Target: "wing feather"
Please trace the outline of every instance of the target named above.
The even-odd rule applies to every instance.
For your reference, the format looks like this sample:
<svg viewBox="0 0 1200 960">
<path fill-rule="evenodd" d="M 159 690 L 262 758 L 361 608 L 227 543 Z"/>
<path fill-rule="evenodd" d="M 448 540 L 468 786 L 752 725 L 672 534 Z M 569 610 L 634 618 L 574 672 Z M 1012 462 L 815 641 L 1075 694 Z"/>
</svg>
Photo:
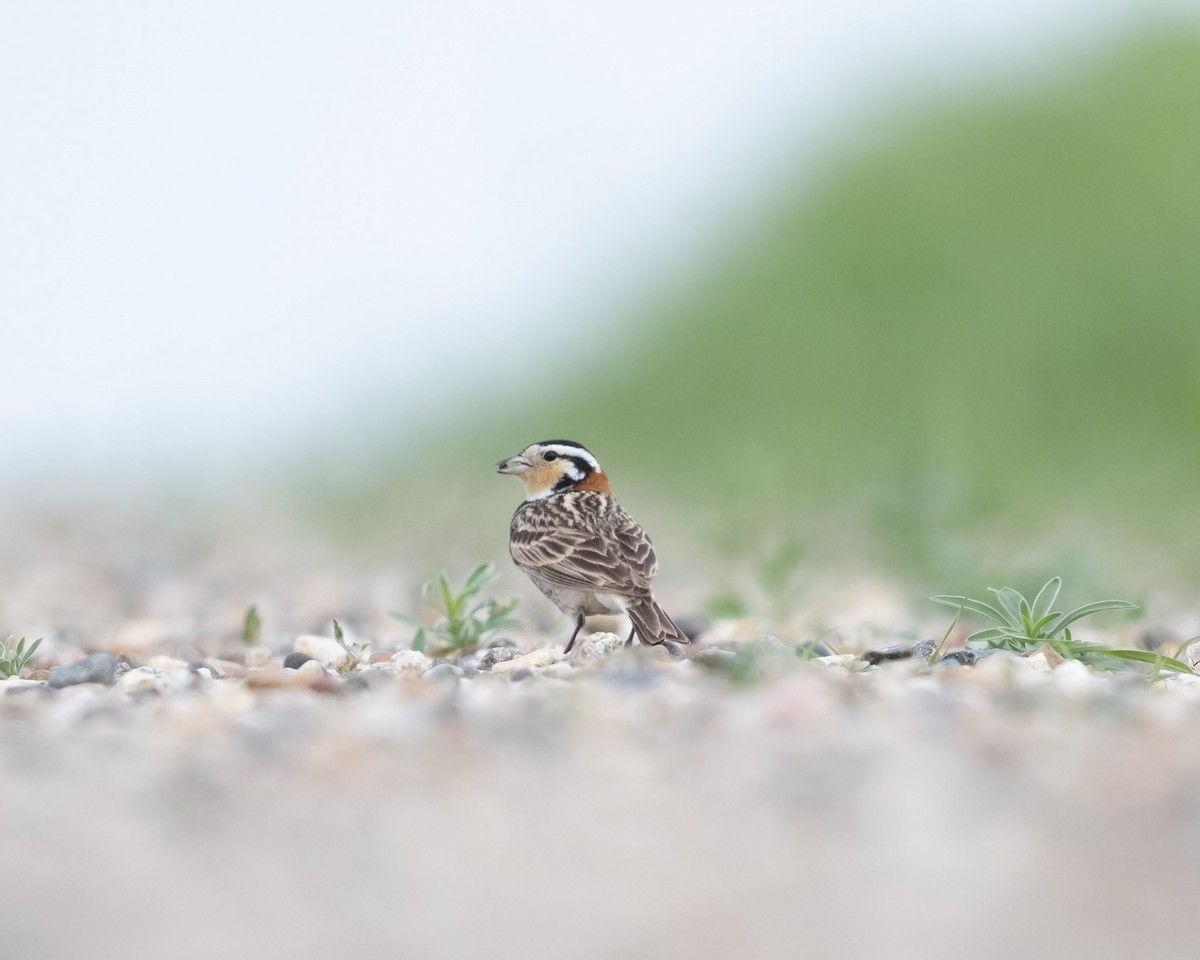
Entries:
<svg viewBox="0 0 1200 960">
<path fill-rule="evenodd" d="M 525 505 L 514 517 L 510 533 L 510 552 L 514 561 L 533 575 L 559 585 L 627 596 L 641 596 L 649 593 L 651 583 L 657 571 L 657 560 L 651 543 L 643 529 L 612 500 L 594 502 L 589 498 L 578 503 L 535 501 Z"/>
</svg>

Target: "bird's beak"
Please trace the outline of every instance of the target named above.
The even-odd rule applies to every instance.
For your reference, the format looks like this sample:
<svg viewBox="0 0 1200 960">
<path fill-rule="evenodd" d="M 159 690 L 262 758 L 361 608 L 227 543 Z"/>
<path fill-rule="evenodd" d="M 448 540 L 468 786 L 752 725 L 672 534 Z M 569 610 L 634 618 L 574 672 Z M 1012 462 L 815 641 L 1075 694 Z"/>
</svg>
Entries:
<svg viewBox="0 0 1200 960">
<path fill-rule="evenodd" d="M 531 466 L 530 461 L 519 455 L 517 455 L 501 461 L 497 464 L 497 472 L 503 474 L 514 475 L 518 475 L 528 470 Z"/>
</svg>

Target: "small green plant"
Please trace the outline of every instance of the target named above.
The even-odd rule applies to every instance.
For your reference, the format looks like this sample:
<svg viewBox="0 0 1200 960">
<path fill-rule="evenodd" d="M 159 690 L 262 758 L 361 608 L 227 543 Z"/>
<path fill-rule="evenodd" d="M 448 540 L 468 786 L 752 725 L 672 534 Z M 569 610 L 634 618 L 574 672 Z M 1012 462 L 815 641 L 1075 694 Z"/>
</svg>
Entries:
<svg viewBox="0 0 1200 960">
<path fill-rule="evenodd" d="M 9 639 L 0 643 L 0 675 L 6 678 L 18 676 L 31 659 L 42 641 L 40 637 L 26 648 L 24 637 L 13 646 L 11 636 Z"/>
<path fill-rule="evenodd" d="M 256 605 L 250 605 L 245 612 L 242 631 L 242 641 L 247 645 L 253 645 L 260 639 L 262 630 L 262 620 Z"/>
<path fill-rule="evenodd" d="M 336 641 L 346 653 L 351 665 L 367 662 L 370 656 L 371 645 L 369 641 L 351 643 L 346 640 L 343 629 L 335 618 L 333 621 L 334 637 Z"/>
<path fill-rule="evenodd" d="M 417 628 L 411 645 L 414 650 L 423 651 L 429 646 L 430 652 L 464 654 L 476 650 L 486 633 L 514 625 L 516 621 L 510 616 L 520 601 L 516 598 L 501 602 L 495 599 L 480 599 L 483 590 L 499 576 L 492 563 L 481 563 L 469 572 L 458 593 L 453 588 L 445 571 L 423 585 L 422 594 L 425 604 L 440 613 L 441 617 L 433 625 L 424 625 L 410 617 L 397 613 L 391 615 Z"/>
<path fill-rule="evenodd" d="M 1014 588 L 991 589 L 998 606 L 971 597 L 938 595 L 931 598 L 934 602 L 958 609 L 958 614 L 967 611 L 980 615 L 997 625 L 972 633 L 965 642 L 985 642 L 992 647 L 1028 654 L 1044 645 L 1063 657 L 1101 665 L 1108 659 L 1149 663 L 1159 668 L 1188 673 L 1193 672 L 1184 662 L 1157 653 L 1072 640 L 1070 625 L 1090 616 L 1106 610 L 1137 609 L 1135 604 L 1121 600 L 1103 600 L 1083 605 L 1065 614 L 1053 610 L 1062 584 L 1061 577 L 1055 577 L 1046 583 L 1031 602 Z"/>
</svg>

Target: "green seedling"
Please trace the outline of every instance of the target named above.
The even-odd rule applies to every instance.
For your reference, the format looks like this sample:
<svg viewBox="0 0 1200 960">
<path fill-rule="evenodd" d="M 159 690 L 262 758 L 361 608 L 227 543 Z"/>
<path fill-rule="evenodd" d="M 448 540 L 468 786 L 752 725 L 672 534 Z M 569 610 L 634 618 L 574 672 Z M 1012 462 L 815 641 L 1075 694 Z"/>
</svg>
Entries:
<svg viewBox="0 0 1200 960">
<path fill-rule="evenodd" d="M 31 659 L 42 641 L 40 637 L 27 647 L 24 637 L 13 646 L 11 636 L 9 639 L 0 643 L 0 675 L 6 678 L 18 676 Z"/>
<path fill-rule="evenodd" d="M 242 640 L 247 645 L 253 645 L 259 641 L 262 631 L 262 621 L 261 616 L 256 605 L 250 605 L 245 612 L 242 631 Z"/>
<path fill-rule="evenodd" d="M 460 655 L 474 651 L 489 632 L 515 625 L 516 621 L 510 615 L 520 602 L 516 597 L 506 601 L 479 598 L 484 589 L 499 577 L 492 563 L 482 563 L 473 568 L 457 592 L 453 588 L 446 572 L 423 584 L 422 595 L 427 606 L 441 614 L 440 618 L 431 625 L 425 625 L 408 616 L 396 612 L 391 615 L 416 627 L 411 646 L 415 650 L 424 651 L 428 646 L 431 653 Z"/>
<path fill-rule="evenodd" d="M 350 664 L 364 663 L 369 661 L 371 645 L 369 641 L 351 643 L 346 640 L 343 629 L 335 618 L 333 621 L 334 637 L 336 641 L 346 653 Z"/>
</svg>

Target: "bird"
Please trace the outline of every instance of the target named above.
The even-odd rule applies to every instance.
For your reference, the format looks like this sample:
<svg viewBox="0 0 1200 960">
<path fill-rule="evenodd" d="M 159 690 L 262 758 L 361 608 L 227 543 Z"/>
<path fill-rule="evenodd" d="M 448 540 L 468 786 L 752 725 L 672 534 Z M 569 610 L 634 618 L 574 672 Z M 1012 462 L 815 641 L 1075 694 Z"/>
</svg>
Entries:
<svg viewBox="0 0 1200 960">
<path fill-rule="evenodd" d="M 537 588 L 574 622 L 574 630 L 563 651 L 569 654 L 588 616 L 626 614 L 633 625 L 625 646 L 632 644 L 635 633 L 643 644 L 657 645 L 669 640 L 688 644 L 689 639 L 653 597 L 652 584 L 659 566 L 650 538 L 616 500 L 608 477 L 593 454 L 579 442 L 557 439 L 534 443 L 497 464 L 497 473 L 518 476 L 525 485 L 526 497 L 516 510 L 510 523 L 509 552 L 516 566 L 528 575 Z"/>
</svg>

